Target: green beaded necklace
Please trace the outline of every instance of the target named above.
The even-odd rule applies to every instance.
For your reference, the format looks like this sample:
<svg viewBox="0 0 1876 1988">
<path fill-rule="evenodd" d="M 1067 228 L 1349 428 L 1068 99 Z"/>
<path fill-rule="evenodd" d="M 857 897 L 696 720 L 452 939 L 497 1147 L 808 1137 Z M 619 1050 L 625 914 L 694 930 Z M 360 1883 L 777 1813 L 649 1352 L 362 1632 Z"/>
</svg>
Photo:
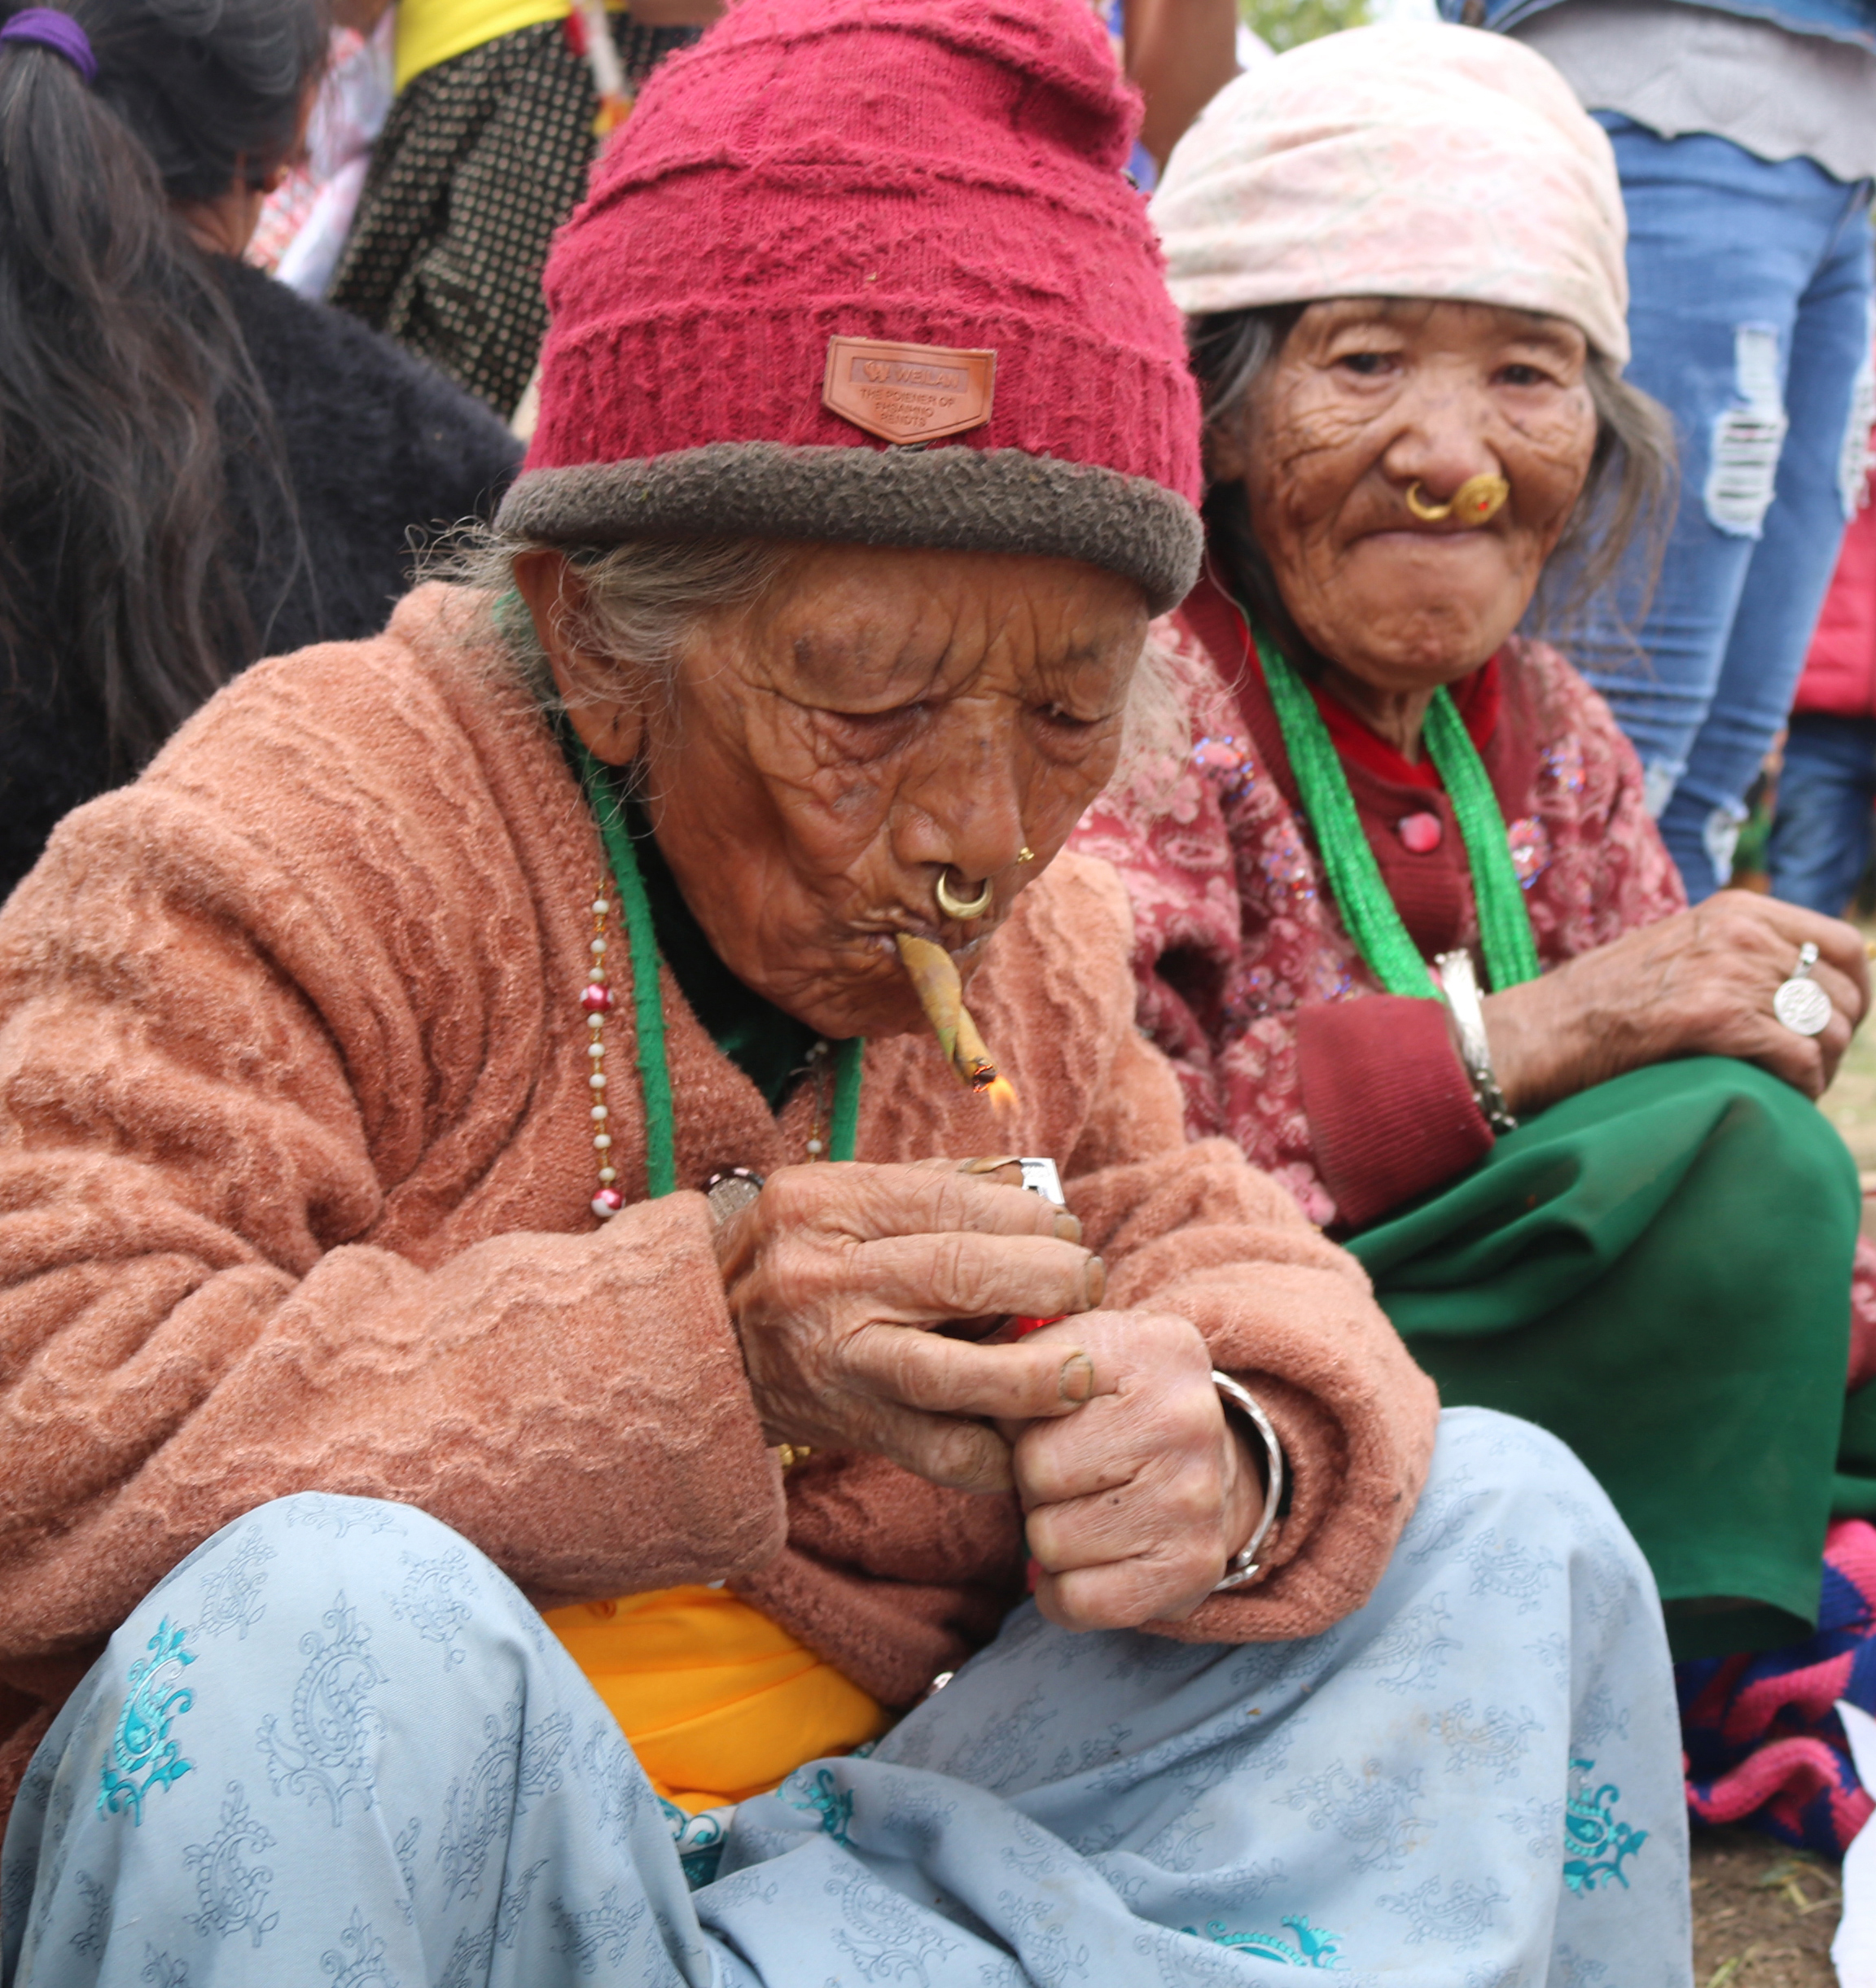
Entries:
<svg viewBox="0 0 1876 1988">
<path fill-rule="evenodd" d="M 638 1068 L 645 1113 L 647 1184 L 652 1199 L 676 1191 L 674 1111 L 660 985 L 660 961 L 650 901 L 636 852 L 611 775 L 582 744 L 578 748 L 585 794 L 598 823 L 625 917 L 632 972 Z M 857 1141 L 864 1040 L 856 1037 L 838 1045 L 835 1055 L 835 1085 L 830 1118 L 829 1158 L 835 1161 L 852 1161 Z"/>
<path fill-rule="evenodd" d="M 1254 640 L 1295 777 L 1337 906 L 1370 969 L 1390 993 L 1426 998 L 1441 997 L 1383 881 L 1379 865 L 1361 823 L 1339 755 L 1314 698 L 1290 664 L 1259 630 Z M 1540 969 L 1529 915 L 1511 856 L 1506 823 L 1483 763 L 1447 690 L 1436 690 L 1424 721 L 1426 747 L 1453 806 L 1469 860 L 1488 976 L 1495 991 L 1539 978 Z"/>
</svg>

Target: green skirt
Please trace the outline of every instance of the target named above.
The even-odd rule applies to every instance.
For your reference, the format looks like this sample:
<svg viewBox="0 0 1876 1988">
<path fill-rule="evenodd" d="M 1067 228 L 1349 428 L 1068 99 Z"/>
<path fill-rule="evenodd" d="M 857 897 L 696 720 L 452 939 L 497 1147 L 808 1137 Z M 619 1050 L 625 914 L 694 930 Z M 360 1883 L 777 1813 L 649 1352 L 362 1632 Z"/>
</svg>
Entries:
<svg viewBox="0 0 1876 1988">
<path fill-rule="evenodd" d="M 1753 1065 L 1705 1057 L 1658 1065 L 1580 1093 L 1506 1136 L 1479 1167 L 1434 1197 L 1349 1240 L 1388 1314 L 1449 1405 L 1486 1405 L 1532 1420 L 1567 1440 L 1608 1491 L 1651 1563 L 1677 1658 L 1773 1647 L 1808 1635 L 1817 1622 L 1823 1535 L 1830 1516 L 1876 1513 L 1876 1386 L 1846 1400 L 1850 1274 L 1861 1206 L 1856 1171 L 1839 1136 L 1809 1101 Z"/>
</svg>

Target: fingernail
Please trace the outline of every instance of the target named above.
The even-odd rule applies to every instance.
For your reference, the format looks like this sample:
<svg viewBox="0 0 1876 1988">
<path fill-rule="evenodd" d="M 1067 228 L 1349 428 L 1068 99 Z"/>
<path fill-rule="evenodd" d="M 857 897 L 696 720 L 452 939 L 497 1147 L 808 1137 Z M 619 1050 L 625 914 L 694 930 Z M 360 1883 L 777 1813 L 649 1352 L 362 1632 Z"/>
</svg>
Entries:
<svg viewBox="0 0 1876 1988">
<path fill-rule="evenodd" d="M 1060 1370 L 1059 1381 L 1060 1396 L 1063 1400 L 1079 1404 L 1088 1401 L 1094 1391 L 1094 1375 L 1092 1363 L 1085 1354 L 1077 1353 L 1064 1362 Z"/>
<path fill-rule="evenodd" d="M 1093 1256 L 1089 1259 L 1085 1273 L 1085 1309 L 1098 1308 L 1104 1297 L 1107 1281 L 1104 1262 L 1099 1256 Z"/>
<path fill-rule="evenodd" d="M 1020 1165 L 1020 1155 L 1006 1155 L 975 1158 L 964 1163 L 961 1171 L 970 1175 L 979 1175 L 997 1171 L 1006 1167 Z"/>
<path fill-rule="evenodd" d="M 1057 1212 L 1054 1220 L 1054 1235 L 1057 1239 L 1072 1243 L 1080 1243 L 1082 1235 L 1082 1225 L 1078 1218 L 1065 1211 Z"/>
</svg>

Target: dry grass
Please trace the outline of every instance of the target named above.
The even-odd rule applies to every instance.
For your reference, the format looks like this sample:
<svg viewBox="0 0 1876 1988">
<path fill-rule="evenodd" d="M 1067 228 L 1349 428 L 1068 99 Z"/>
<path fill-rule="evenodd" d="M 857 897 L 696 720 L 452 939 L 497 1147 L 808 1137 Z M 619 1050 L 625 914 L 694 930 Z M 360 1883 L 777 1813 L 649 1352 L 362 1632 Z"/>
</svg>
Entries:
<svg viewBox="0 0 1876 1988">
<path fill-rule="evenodd" d="M 1839 1129 L 1865 1178 L 1866 1193 L 1876 1182 L 1876 1020 L 1870 1022 L 1854 1038 L 1832 1086 L 1822 1101 L 1822 1108 Z"/>
<path fill-rule="evenodd" d="M 1828 1954 L 1840 1913 L 1838 1874 L 1835 1866 L 1745 1830 L 1695 1830 L 1692 1857 L 1695 1988 L 1834 1988 L 1835 1977 Z"/>
</svg>

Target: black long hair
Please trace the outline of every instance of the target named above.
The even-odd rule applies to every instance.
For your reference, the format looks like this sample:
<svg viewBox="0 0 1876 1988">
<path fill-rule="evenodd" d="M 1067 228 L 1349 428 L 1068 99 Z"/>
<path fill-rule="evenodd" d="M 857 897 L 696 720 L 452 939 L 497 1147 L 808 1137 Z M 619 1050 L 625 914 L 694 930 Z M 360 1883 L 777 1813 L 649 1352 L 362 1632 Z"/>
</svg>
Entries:
<svg viewBox="0 0 1876 1988">
<path fill-rule="evenodd" d="M 226 195 L 239 175 L 256 189 L 292 151 L 303 94 L 318 72 L 327 42 L 324 0 L 65 0 L 98 59 L 94 86 L 63 55 L 21 38 L 0 42 L 0 642 L 11 654 L 15 684 L 27 658 L 36 676 L 74 671 L 103 712 L 99 750 L 116 778 L 139 768 L 181 720 L 254 652 L 256 628 L 231 541 L 225 466 L 233 452 L 257 453 L 287 488 L 270 414 L 210 256 L 195 245 L 176 209 Z"/>
</svg>

